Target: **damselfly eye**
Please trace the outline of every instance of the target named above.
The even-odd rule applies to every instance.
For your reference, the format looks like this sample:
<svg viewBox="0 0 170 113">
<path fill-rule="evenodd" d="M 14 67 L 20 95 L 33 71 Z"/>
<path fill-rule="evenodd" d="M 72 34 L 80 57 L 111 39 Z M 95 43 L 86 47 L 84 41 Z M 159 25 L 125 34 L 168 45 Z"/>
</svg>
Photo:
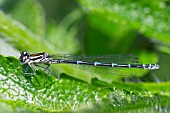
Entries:
<svg viewBox="0 0 170 113">
<path fill-rule="evenodd" d="M 20 59 L 19 59 L 21 63 L 25 63 L 26 60 L 29 59 L 29 55 L 26 51 L 22 51 L 24 52 L 21 52 Z"/>
</svg>

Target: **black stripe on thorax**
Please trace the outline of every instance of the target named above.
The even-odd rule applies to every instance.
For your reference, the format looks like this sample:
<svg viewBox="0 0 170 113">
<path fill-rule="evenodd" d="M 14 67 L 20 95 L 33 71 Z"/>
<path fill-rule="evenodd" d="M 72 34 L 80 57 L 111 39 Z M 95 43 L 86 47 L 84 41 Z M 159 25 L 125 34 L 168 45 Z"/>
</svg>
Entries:
<svg viewBox="0 0 170 113">
<path fill-rule="evenodd" d="M 44 56 L 46 54 L 43 52 L 41 53 L 32 54 L 29 56 L 33 57 L 40 56 Z"/>
</svg>

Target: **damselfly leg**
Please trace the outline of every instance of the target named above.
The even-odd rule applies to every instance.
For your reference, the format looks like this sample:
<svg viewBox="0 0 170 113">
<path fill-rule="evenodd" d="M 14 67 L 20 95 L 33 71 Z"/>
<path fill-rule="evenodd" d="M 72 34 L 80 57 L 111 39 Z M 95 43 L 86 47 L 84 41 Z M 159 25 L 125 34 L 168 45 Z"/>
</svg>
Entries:
<svg viewBox="0 0 170 113">
<path fill-rule="evenodd" d="M 38 84 L 39 87 L 40 85 L 40 84 L 36 76 L 34 75 L 36 74 L 34 68 L 31 66 L 28 64 L 26 64 L 26 69 L 24 71 L 25 73 L 25 77 L 30 80 L 29 81 L 32 85 L 32 83 L 31 77 L 35 77 L 34 78 Z M 33 73 L 29 73 L 28 71 L 30 66 L 31 67 L 32 67 L 31 69 L 35 72 Z"/>
<path fill-rule="evenodd" d="M 45 88 L 45 84 L 48 78 L 48 74 L 50 74 L 50 69 L 49 71 L 50 64 L 43 64 L 48 66 L 46 67 L 41 66 L 36 63 L 34 63 L 34 65 L 44 70 L 45 72 L 47 69 L 47 75 L 44 80 L 44 86 Z"/>
<path fill-rule="evenodd" d="M 44 70 L 42 71 L 47 71 L 47 74 L 50 74 L 50 69 L 49 71 L 50 64 L 43 64 L 48 66 L 46 67 L 41 66 L 36 63 L 34 63 L 34 65 L 42 69 Z"/>
</svg>

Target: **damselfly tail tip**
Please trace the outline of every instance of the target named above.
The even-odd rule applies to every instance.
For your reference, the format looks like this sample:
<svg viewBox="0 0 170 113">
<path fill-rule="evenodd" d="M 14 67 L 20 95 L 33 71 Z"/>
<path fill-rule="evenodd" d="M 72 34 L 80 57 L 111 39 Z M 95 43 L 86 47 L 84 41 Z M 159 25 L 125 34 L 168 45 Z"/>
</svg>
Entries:
<svg viewBox="0 0 170 113">
<path fill-rule="evenodd" d="M 155 68 L 157 71 L 160 67 L 158 64 L 155 64 Z"/>
<path fill-rule="evenodd" d="M 153 70 L 159 70 L 160 66 L 157 64 L 148 64 L 147 67 L 146 65 L 144 69 Z"/>
</svg>

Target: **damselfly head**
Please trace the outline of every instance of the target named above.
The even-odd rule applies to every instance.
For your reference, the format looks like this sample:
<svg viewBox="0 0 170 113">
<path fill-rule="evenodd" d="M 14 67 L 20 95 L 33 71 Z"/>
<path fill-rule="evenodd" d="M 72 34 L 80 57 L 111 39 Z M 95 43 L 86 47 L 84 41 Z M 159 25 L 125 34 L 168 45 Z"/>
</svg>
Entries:
<svg viewBox="0 0 170 113">
<path fill-rule="evenodd" d="M 30 56 L 26 51 L 22 51 L 24 52 L 21 52 L 20 58 L 20 62 L 23 64 L 30 62 L 29 61 L 29 56 Z"/>
</svg>

